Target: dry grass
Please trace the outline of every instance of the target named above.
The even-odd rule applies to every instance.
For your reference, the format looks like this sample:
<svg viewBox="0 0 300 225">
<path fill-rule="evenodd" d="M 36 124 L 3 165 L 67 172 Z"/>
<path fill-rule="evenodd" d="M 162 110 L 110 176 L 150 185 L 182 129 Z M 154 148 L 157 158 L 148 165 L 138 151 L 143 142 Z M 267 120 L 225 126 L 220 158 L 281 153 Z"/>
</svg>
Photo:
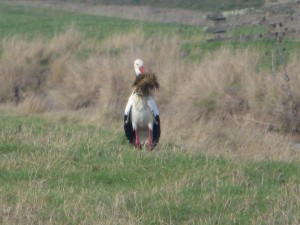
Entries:
<svg viewBox="0 0 300 225">
<path fill-rule="evenodd" d="M 134 81 L 132 86 L 137 94 L 142 95 L 153 95 L 154 92 L 159 89 L 159 83 L 158 83 L 156 75 L 153 73 L 143 73 L 145 74 L 141 74 L 135 78 L 135 81 Z"/>
<path fill-rule="evenodd" d="M 49 40 L 40 40 L 28 41 L 18 37 L 12 37 L 2 41 L 2 56 L 0 60 L 0 83 L 6 84 L 0 91 L 0 99 L 2 103 L 16 102 L 19 110 L 24 114 L 43 113 L 52 116 L 57 113 L 58 118 L 79 117 L 85 121 L 106 125 L 111 123 L 120 124 L 127 99 L 132 91 L 130 87 L 134 79 L 133 62 L 136 58 L 143 58 L 147 72 L 156 72 L 161 89 L 154 97 L 159 107 L 162 120 L 162 140 L 175 143 L 179 146 L 193 147 L 197 150 L 244 159 L 274 159 L 299 160 L 299 151 L 293 149 L 291 142 L 278 133 L 272 133 L 267 131 L 286 131 L 289 126 L 295 125 L 294 131 L 298 129 L 298 124 L 291 124 L 288 109 L 281 104 L 287 97 L 281 87 L 284 83 L 281 71 L 274 75 L 270 72 L 259 68 L 260 53 L 247 49 L 233 52 L 225 48 L 207 56 L 200 62 L 186 62 L 182 56 L 179 37 L 168 37 L 160 35 L 146 40 L 141 31 L 137 30 L 127 35 L 118 35 L 112 36 L 102 43 L 87 42 L 80 33 L 73 28 Z M 298 54 L 289 61 L 288 68 L 291 75 L 294 98 L 296 105 L 300 97 L 300 93 L 297 88 L 300 84 L 299 75 Z M 87 49 L 92 51 L 88 58 L 80 55 Z M 119 124 L 117 129 L 122 129 Z"/>
</svg>

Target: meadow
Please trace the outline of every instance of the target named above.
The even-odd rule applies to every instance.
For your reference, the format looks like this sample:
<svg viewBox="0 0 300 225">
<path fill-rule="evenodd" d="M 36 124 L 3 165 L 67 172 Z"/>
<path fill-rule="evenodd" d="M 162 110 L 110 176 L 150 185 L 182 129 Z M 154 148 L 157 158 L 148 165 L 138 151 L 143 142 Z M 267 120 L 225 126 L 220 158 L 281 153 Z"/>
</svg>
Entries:
<svg viewBox="0 0 300 225">
<path fill-rule="evenodd" d="M 208 11 L 230 10 L 248 7 L 259 7 L 264 6 L 265 0 L 254 0 L 250 1 L 244 0 L 214 0 L 213 2 L 209 0 L 204 0 L 200 1 L 194 0 L 176 1 L 168 0 L 161 1 L 149 0 L 109 0 L 111 1 L 103 0 L 91 0 L 86 3 L 108 5 L 118 5 L 141 6 L 161 7 L 174 8 L 179 8 L 192 9 Z M 72 3 L 77 3 L 83 1 L 77 0 L 66 0 L 63 2 Z M 56 0 L 51 0 L 47 2 L 59 2 L 61 2 Z M 41 0 L 36 0 L 39 1 Z"/>
<path fill-rule="evenodd" d="M 0 76 L 0 224 L 299 224 L 300 213 L 300 151 L 295 142 L 300 127 L 296 113 L 300 98 L 299 87 L 299 41 L 284 39 L 285 54 L 287 65 L 278 64 L 274 70 L 272 54 L 278 43 L 269 39 L 249 42 L 206 42 L 208 37 L 201 27 L 173 24 L 156 24 L 102 17 L 67 11 L 33 7 L 21 4 L 13 5 L 0 3 L 1 47 Z M 123 130 L 123 112 L 134 76 L 132 62 L 139 57 L 144 59 L 146 70 L 157 73 L 161 87 L 154 97 L 160 110 L 162 125 L 161 141 L 152 153 L 145 150 L 138 151 L 127 143 Z M 249 27 L 245 32 L 261 32 L 261 27 Z M 284 71 L 287 71 L 291 82 L 284 81 Z M 238 35 L 246 30 L 235 31 Z M 292 98 L 286 93 L 291 90 Z"/>
</svg>

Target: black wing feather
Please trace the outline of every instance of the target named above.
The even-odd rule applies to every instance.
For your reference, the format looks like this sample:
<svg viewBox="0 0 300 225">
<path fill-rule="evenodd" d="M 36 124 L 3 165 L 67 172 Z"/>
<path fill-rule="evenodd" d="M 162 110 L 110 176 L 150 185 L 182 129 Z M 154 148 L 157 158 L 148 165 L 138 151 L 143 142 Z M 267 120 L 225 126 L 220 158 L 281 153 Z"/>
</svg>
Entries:
<svg viewBox="0 0 300 225">
<path fill-rule="evenodd" d="M 161 130 L 160 129 L 160 118 L 158 114 L 155 118 L 154 116 L 154 121 L 155 119 L 153 126 L 153 146 L 155 147 L 158 142 L 159 142 Z"/>
<path fill-rule="evenodd" d="M 127 115 L 124 115 L 124 128 L 125 134 L 129 142 L 129 143 L 133 144 L 134 137 L 134 133 L 131 120 L 131 108 L 127 117 Z"/>
</svg>

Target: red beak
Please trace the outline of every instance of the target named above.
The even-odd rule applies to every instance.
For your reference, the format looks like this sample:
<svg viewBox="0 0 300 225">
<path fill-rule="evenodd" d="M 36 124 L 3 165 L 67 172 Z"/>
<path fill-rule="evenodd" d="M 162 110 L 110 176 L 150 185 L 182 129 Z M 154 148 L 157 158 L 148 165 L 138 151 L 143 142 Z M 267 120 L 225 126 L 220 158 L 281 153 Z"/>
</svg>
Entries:
<svg viewBox="0 0 300 225">
<path fill-rule="evenodd" d="M 140 71 L 143 75 L 144 71 L 145 71 L 143 66 L 139 68 Z"/>
</svg>

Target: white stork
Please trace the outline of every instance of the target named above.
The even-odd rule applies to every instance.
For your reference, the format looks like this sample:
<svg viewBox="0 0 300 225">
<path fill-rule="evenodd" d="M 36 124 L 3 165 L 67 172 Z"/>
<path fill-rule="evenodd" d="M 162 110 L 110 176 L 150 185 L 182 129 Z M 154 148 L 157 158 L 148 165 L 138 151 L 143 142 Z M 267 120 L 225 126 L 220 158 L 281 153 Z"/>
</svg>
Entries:
<svg viewBox="0 0 300 225">
<path fill-rule="evenodd" d="M 133 144 L 139 149 L 142 145 L 147 144 L 150 150 L 154 148 L 159 141 L 160 135 L 160 122 L 159 113 L 156 105 L 152 96 L 152 92 L 159 88 L 159 85 L 157 81 L 156 75 L 152 73 L 145 73 L 142 59 L 138 59 L 134 61 L 134 69 L 136 74 L 136 78 L 133 84 L 134 89 L 129 99 L 125 109 L 124 118 L 124 129 L 126 136 L 131 144 Z"/>
</svg>

